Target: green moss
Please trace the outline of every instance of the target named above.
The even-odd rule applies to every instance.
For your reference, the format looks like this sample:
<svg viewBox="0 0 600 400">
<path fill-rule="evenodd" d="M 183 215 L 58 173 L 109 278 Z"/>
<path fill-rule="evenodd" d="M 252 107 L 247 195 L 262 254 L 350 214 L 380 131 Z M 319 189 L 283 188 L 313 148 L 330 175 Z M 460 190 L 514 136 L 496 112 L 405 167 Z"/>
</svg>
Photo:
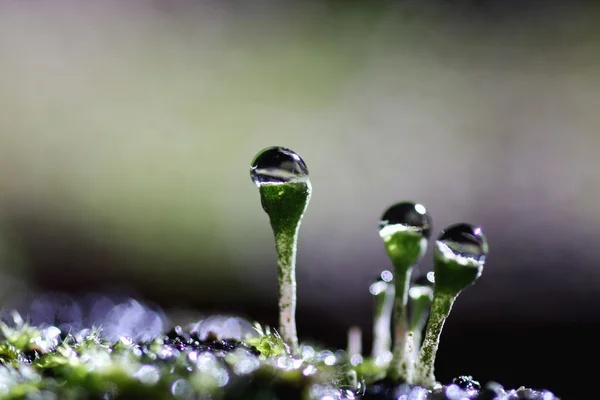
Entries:
<svg viewBox="0 0 600 400">
<path fill-rule="evenodd" d="M 10 328 L 3 324 L 0 342 L 0 399 L 203 399 L 224 400 L 353 399 L 360 398 L 366 390 L 372 396 L 385 390 L 405 390 L 422 393 L 421 399 L 443 399 L 443 388 L 432 391 L 424 388 L 404 386 L 382 379 L 387 369 L 369 357 L 356 365 L 349 362 L 345 353 L 301 345 L 298 356 L 291 354 L 290 348 L 277 333 L 256 324 L 256 335 L 242 340 L 230 339 L 218 339 L 211 333 L 202 341 L 193 329 L 175 329 L 146 342 L 136 343 L 124 337 L 116 342 L 107 341 L 99 330 L 84 330 L 77 332 L 61 332 L 55 327 L 36 328 L 25 324 Z M 472 389 L 461 389 L 465 399 L 478 399 L 479 391 L 473 388 L 473 380 L 466 380 Z M 545 392 L 529 391 L 527 399 L 556 399 Z M 510 391 L 514 396 L 518 396 L 517 391 Z M 517 399 L 507 395 L 506 399 Z"/>
</svg>

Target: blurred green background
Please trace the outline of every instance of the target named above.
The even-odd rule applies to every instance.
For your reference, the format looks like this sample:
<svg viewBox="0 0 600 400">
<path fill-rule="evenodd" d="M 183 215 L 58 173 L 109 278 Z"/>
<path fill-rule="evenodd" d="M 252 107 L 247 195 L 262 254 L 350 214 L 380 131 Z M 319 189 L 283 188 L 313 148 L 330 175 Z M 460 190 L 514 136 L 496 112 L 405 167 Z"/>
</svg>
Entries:
<svg viewBox="0 0 600 400">
<path fill-rule="evenodd" d="M 442 380 L 480 368 L 480 379 L 554 388 L 581 354 L 556 343 L 568 334 L 575 340 L 600 334 L 600 156 L 600 9 L 594 2 L 410 1 L 386 2 L 166 1 L 27 1 L 5 0 L 0 3 L 0 298 L 5 302 L 27 291 L 121 291 L 148 299 L 168 309 L 233 312 L 276 324 L 276 273 L 272 234 L 248 171 L 251 158 L 265 146 L 282 145 L 296 150 L 308 164 L 314 191 L 300 234 L 298 266 L 300 335 L 343 347 L 346 326 L 359 324 L 369 339 L 371 305 L 367 289 L 370 279 L 389 265 L 376 230 L 378 219 L 387 206 L 402 199 L 422 202 L 433 215 L 435 233 L 450 223 L 463 221 L 482 225 L 490 242 L 490 258 L 480 282 L 461 296 L 445 333 L 438 365 Z"/>
</svg>

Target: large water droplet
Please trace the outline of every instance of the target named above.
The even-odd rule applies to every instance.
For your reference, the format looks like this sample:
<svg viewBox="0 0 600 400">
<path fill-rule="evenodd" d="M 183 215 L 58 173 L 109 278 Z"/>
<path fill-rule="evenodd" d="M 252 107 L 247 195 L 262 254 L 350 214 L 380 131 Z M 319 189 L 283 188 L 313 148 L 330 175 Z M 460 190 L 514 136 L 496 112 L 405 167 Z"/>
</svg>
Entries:
<svg viewBox="0 0 600 400">
<path fill-rule="evenodd" d="M 273 146 L 264 149 L 258 153 L 252 161 L 250 172 L 251 177 L 254 183 L 259 187 L 264 184 L 277 184 L 293 182 L 300 182 L 308 180 L 308 170 L 305 163 L 298 154 L 291 150 L 283 147 Z"/>
<path fill-rule="evenodd" d="M 380 236 L 384 238 L 400 231 L 407 231 L 419 234 L 425 238 L 429 238 L 432 223 L 431 218 L 423 205 L 409 202 L 400 202 L 389 207 L 382 216 L 379 226 L 380 230 Z"/>
<path fill-rule="evenodd" d="M 449 226 L 441 232 L 436 242 L 436 252 L 444 258 L 448 260 L 453 260 L 463 265 L 470 265 L 481 266 L 485 261 L 488 250 L 487 240 L 480 227 L 473 226 L 465 223 Z"/>
</svg>

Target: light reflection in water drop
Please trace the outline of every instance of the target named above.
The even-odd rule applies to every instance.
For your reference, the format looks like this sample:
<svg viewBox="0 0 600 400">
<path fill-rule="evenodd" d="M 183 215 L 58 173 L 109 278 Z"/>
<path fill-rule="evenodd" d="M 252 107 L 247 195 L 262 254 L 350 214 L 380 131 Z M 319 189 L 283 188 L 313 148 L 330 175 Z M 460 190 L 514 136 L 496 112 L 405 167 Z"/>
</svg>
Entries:
<svg viewBox="0 0 600 400">
<path fill-rule="evenodd" d="M 303 345 L 301 349 L 302 358 L 305 359 L 309 359 L 315 356 L 315 351 L 313 347 L 307 345 Z"/>
<path fill-rule="evenodd" d="M 139 380 L 143 383 L 147 385 L 154 385 L 159 381 L 160 377 L 160 373 L 158 369 L 154 366 L 150 365 L 143 365 L 137 372 L 133 374 L 133 377 Z"/>
<path fill-rule="evenodd" d="M 309 376 L 314 374 L 318 371 L 316 367 L 313 365 L 308 365 L 307 367 L 303 369 L 303 375 L 305 376 Z"/>
<path fill-rule="evenodd" d="M 308 180 L 308 170 L 305 163 L 296 153 L 289 149 L 282 147 L 275 146 L 264 149 L 256 155 L 251 164 L 250 174 L 253 181 L 259 187 L 264 184 L 279 184 L 293 182 L 299 182 Z"/>
<path fill-rule="evenodd" d="M 431 282 L 433 285 L 435 282 L 435 273 L 432 271 L 431 271 L 426 274 L 426 276 L 427 280 Z"/>
<path fill-rule="evenodd" d="M 449 227 L 443 230 L 436 241 L 436 254 L 446 260 L 453 260 L 462 265 L 470 265 L 480 266 L 484 264 L 488 249 L 487 240 L 480 227 L 476 227 L 468 224 L 461 223 Z"/>
<path fill-rule="evenodd" d="M 183 379 L 178 379 L 172 383 L 171 388 L 171 394 L 179 399 L 190 399 L 194 396 L 194 392 L 193 388 L 187 380 Z"/>
<path fill-rule="evenodd" d="M 385 270 L 381 272 L 380 276 L 382 281 L 388 283 L 392 282 L 393 278 L 393 274 L 392 272 L 388 270 Z"/>
<path fill-rule="evenodd" d="M 425 240 L 429 238 L 432 224 L 430 216 L 423 205 L 409 202 L 401 202 L 391 206 L 386 210 L 381 218 L 379 226 L 380 232 L 380 237 L 385 238 L 399 231 L 407 231 L 422 235 Z"/>
<path fill-rule="evenodd" d="M 363 357 L 359 354 L 355 354 L 351 356 L 350 362 L 353 366 L 357 366 L 363 362 Z"/>
</svg>

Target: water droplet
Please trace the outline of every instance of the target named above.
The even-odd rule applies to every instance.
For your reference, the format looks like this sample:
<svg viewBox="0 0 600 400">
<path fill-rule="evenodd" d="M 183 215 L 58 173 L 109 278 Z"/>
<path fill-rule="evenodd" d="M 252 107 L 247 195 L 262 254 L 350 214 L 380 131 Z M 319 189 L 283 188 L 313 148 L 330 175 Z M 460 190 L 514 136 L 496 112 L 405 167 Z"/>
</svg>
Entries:
<svg viewBox="0 0 600 400">
<path fill-rule="evenodd" d="M 388 351 L 383 354 L 377 357 L 376 356 L 375 363 L 376 365 L 381 366 L 388 364 L 392 359 L 393 357 L 393 355 L 391 351 Z"/>
<path fill-rule="evenodd" d="M 393 275 L 389 270 L 385 270 L 380 273 L 369 287 L 369 291 L 371 294 L 376 296 L 385 292 L 393 280 Z"/>
<path fill-rule="evenodd" d="M 412 286 L 422 286 L 433 287 L 433 286 L 435 282 L 435 276 L 433 271 L 431 271 L 424 274 L 420 274 L 420 275 L 416 277 Z"/>
<path fill-rule="evenodd" d="M 155 367 L 150 365 L 143 365 L 137 372 L 131 375 L 139 380 L 143 383 L 149 385 L 153 385 L 158 382 L 160 378 L 160 374 L 159 370 Z"/>
<path fill-rule="evenodd" d="M 363 357 L 359 354 L 354 354 L 350 359 L 350 363 L 354 366 L 356 366 L 362 363 L 363 361 Z"/>
<path fill-rule="evenodd" d="M 314 374 L 317 372 L 317 368 L 313 365 L 308 365 L 302 372 L 303 375 L 305 376 L 309 376 Z"/>
<path fill-rule="evenodd" d="M 465 398 L 468 398 L 468 393 L 462 390 L 459 386 L 455 384 L 451 384 L 446 387 L 445 392 L 447 398 L 451 400 L 461 400 Z"/>
<path fill-rule="evenodd" d="M 388 285 L 389 284 L 383 281 L 379 280 L 370 285 L 369 290 L 370 293 L 375 296 L 382 294 L 384 294 L 387 289 Z"/>
<path fill-rule="evenodd" d="M 381 280 L 382 280 L 388 283 L 392 282 L 393 278 L 393 274 L 392 272 L 388 270 L 385 270 L 381 272 L 380 276 Z"/>
<path fill-rule="evenodd" d="M 384 237 L 391 235 L 399 231 L 408 231 L 420 234 L 425 238 L 429 238 L 432 223 L 431 218 L 423 205 L 409 202 L 400 202 L 389 207 L 382 216 L 379 227 L 381 236 Z"/>
<path fill-rule="evenodd" d="M 436 250 L 439 255 L 448 260 L 453 260 L 462 265 L 467 265 L 482 266 L 485 260 L 488 250 L 487 240 L 480 227 L 476 227 L 465 223 L 461 223 L 449 227 L 443 230 L 436 241 Z"/>
<path fill-rule="evenodd" d="M 240 340 L 258 337 L 258 334 L 250 322 L 240 317 L 232 317 L 224 315 L 215 315 L 209 317 L 194 324 L 190 329 L 190 333 L 201 340 L 207 340 L 210 334 L 215 334 L 218 340 L 227 339 L 235 339 Z"/>
<path fill-rule="evenodd" d="M 260 363 L 259 359 L 255 356 L 247 353 L 243 351 L 236 351 L 235 353 L 231 353 L 235 359 L 233 363 L 233 368 L 234 372 L 238 375 L 243 375 L 251 373 L 260 367 Z"/>
<path fill-rule="evenodd" d="M 431 220 L 430 216 L 423 205 L 407 202 L 402 202 L 393 205 L 387 209 L 380 220 L 379 231 L 391 260 L 398 273 L 417 264 L 423 257 L 426 251 L 431 228 Z"/>
<path fill-rule="evenodd" d="M 426 274 L 426 279 L 433 284 L 435 283 L 435 273 L 432 271 L 431 271 Z"/>
<path fill-rule="evenodd" d="M 193 398 L 193 393 L 194 391 L 192 385 L 184 379 L 175 380 L 171 386 L 171 392 L 176 398 L 180 398 L 184 399 Z"/>
<path fill-rule="evenodd" d="M 264 149 L 256 155 L 251 164 L 250 174 L 253 181 L 259 187 L 264 184 L 277 184 L 293 182 L 300 182 L 308 180 L 308 170 L 305 163 L 298 154 L 291 150 L 283 147 L 274 146 Z"/>
<path fill-rule="evenodd" d="M 315 356 L 315 351 L 313 347 L 306 345 L 304 345 L 301 350 L 301 354 L 303 359 L 309 359 Z"/>
<path fill-rule="evenodd" d="M 329 350 L 322 350 L 318 355 L 318 361 L 322 361 L 323 362 L 327 365 L 331 365 L 335 364 L 336 360 L 336 358 L 333 352 Z"/>
</svg>

